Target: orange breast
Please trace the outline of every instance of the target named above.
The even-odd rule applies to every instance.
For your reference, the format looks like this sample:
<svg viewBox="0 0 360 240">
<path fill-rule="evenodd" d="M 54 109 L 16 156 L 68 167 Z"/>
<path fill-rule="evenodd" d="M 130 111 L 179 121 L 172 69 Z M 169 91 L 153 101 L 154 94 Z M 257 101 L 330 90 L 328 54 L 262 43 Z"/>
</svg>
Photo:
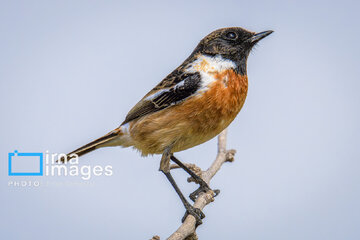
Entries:
<svg viewBox="0 0 360 240">
<path fill-rule="evenodd" d="M 197 145 L 209 140 L 217 135 L 231 123 L 242 108 L 247 94 L 248 84 L 247 76 L 243 76 L 235 73 L 234 70 L 225 70 L 221 72 L 214 72 L 210 73 L 216 80 L 208 86 L 209 88 L 201 94 L 188 98 L 182 103 L 136 120 L 130 124 L 130 133 L 134 143 L 134 147 L 140 150 L 144 155 L 157 153 L 160 154 L 169 145 L 173 145 L 173 152 L 181 151 Z"/>
</svg>

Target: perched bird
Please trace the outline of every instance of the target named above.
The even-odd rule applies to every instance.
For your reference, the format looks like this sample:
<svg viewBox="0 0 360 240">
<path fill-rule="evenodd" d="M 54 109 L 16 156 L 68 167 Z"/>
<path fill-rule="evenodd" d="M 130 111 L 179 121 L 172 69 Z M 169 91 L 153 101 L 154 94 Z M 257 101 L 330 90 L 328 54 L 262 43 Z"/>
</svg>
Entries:
<svg viewBox="0 0 360 240">
<path fill-rule="evenodd" d="M 247 65 L 247 59 L 251 50 L 255 44 L 274 31 L 266 31 L 258 33 L 251 32 L 239 27 L 232 27 L 219 29 L 211 33 L 201 40 L 195 49 L 187 59 L 148 93 L 130 110 L 125 119 L 119 127 L 100 138 L 73 151 L 59 161 L 65 161 L 76 155 L 80 156 L 96 149 L 111 146 L 133 147 L 140 151 L 144 157 L 149 154 L 162 154 L 160 169 L 166 176 L 173 186 L 181 199 L 186 209 L 186 213 L 183 220 L 189 213 L 196 218 L 197 224 L 201 224 L 204 215 L 200 210 L 193 207 L 185 198 L 176 184 L 170 173 L 170 158 L 193 177 L 200 186 L 190 197 L 194 201 L 200 192 L 210 190 L 209 186 L 199 177 L 174 157 L 173 153 L 185 150 L 205 142 L 216 136 L 232 122 L 239 112 L 244 104 L 248 88 Z"/>
</svg>

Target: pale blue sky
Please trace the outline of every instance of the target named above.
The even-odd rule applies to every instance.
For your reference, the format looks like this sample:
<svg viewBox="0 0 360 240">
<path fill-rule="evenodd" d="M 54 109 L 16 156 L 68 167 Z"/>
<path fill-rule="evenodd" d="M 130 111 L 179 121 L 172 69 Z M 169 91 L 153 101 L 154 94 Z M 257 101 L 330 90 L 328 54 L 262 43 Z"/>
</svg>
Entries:
<svg viewBox="0 0 360 240">
<path fill-rule="evenodd" d="M 0 62 L 1 158 L 0 185 L 2 209 L 0 213 L 1 239 L 149 239 L 156 233 L 164 239 L 178 227 L 185 209 L 164 176 L 158 170 L 160 156 L 144 158 L 131 149 L 110 148 L 97 151 L 81 158 L 81 165 L 113 165 L 114 176 L 93 178 L 89 181 L 64 177 L 11 177 L 7 176 L 7 153 L 16 149 L 23 152 L 37 151 L 68 152 L 118 126 L 128 111 L 138 100 L 187 57 L 203 36 L 220 27 L 239 26 L 253 31 L 274 30 L 273 34 L 260 43 L 248 60 L 249 92 L 244 108 L 229 128 L 228 146 L 237 150 L 236 162 L 225 165 L 213 180 L 212 187 L 222 189 L 214 203 L 205 208 L 206 218 L 198 230 L 199 239 L 241 239 L 254 240 L 273 239 L 354 240 L 360 238 L 359 222 L 360 208 L 360 134 L 359 57 L 360 53 L 359 6 L 358 1 L 185 1 L 171 2 L 71 1 L 0 1 Z M 194 162 L 205 169 L 215 158 L 217 141 L 213 140 L 198 147 L 179 153 L 178 157 L 185 162 Z M 8 187 L 8 181 L 38 179 L 43 185 L 37 188 Z M 186 175 L 177 170 L 174 176 L 187 194 L 195 189 L 195 185 L 186 183 Z M 58 184 L 68 182 L 85 183 L 81 185 L 62 186 Z"/>
</svg>

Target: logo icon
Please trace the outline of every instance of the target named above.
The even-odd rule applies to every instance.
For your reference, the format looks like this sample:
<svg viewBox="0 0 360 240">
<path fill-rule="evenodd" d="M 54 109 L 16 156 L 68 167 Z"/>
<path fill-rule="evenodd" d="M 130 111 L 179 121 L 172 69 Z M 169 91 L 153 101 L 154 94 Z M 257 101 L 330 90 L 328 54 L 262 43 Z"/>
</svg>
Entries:
<svg viewBox="0 0 360 240">
<path fill-rule="evenodd" d="M 16 150 L 12 153 L 8 153 L 8 175 L 11 176 L 43 176 L 43 153 L 21 153 Z"/>
</svg>

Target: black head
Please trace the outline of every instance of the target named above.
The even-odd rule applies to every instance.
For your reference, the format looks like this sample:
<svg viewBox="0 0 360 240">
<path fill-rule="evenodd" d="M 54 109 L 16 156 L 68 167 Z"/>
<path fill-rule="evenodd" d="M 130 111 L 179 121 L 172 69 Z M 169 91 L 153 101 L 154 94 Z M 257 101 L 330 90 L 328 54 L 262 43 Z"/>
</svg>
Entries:
<svg viewBox="0 0 360 240">
<path fill-rule="evenodd" d="M 239 27 L 233 27 L 229 28 L 225 28 L 219 29 L 211 33 L 201 40 L 201 41 L 193 53 L 198 53 L 213 56 L 220 55 L 224 58 L 234 61 L 238 67 L 238 72 L 242 74 L 246 74 L 246 61 L 249 54 L 254 45 L 264 38 L 272 33 L 274 31 L 266 31 L 258 33 L 251 32 Z"/>
</svg>

